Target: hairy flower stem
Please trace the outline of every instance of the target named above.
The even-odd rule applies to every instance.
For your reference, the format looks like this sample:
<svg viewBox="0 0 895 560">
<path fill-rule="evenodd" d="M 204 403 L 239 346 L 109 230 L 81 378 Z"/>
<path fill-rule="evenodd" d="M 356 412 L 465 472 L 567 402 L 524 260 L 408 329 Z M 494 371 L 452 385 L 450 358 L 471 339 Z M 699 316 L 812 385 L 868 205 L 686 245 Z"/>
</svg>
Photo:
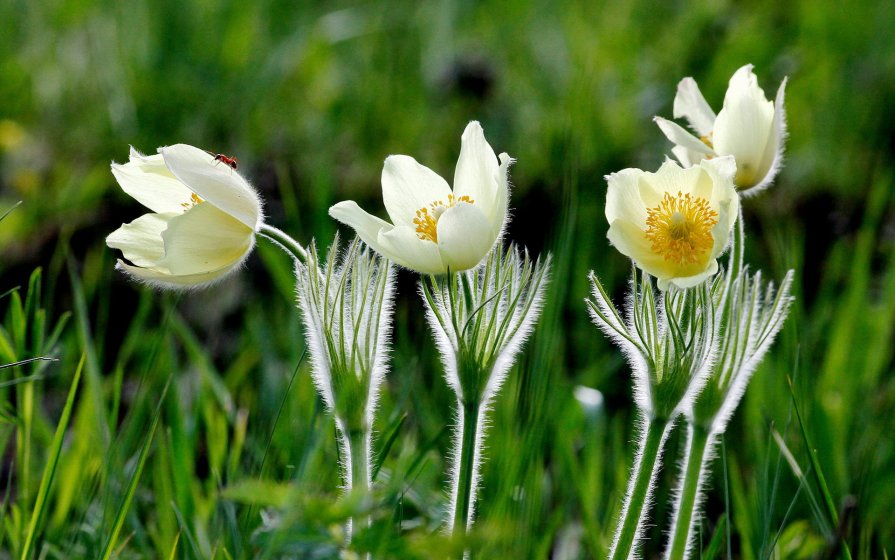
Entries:
<svg viewBox="0 0 895 560">
<path fill-rule="evenodd" d="M 370 444 L 371 439 L 369 431 L 359 430 L 350 430 L 344 431 L 339 428 L 340 445 L 344 452 L 342 468 L 343 483 L 346 492 L 354 492 L 358 491 L 369 492 L 371 488 L 370 464 L 371 454 Z M 350 518 L 347 528 L 347 541 L 350 542 L 354 529 L 359 528 L 358 521 L 369 527 L 370 521 L 368 516 L 363 519 Z"/>
<path fill-rule="evenodd" d="M 673 425 L 673 420 L 665 421 L 646 417 L 642 422 L 643 426 L 638 449 L 630 479 L 622 513 L 619 520 L 609 558 L 613 560 L 626 560 L 632 556 L 637 546 L 642 528 L 648 516 L 648 508 L 658 472 L 661 466 L 661 452 L 668 435 Z"/>
<path fill-rule="evenodd" d="M 479 431 L 480 404 L 478 400 L 467 402 L 457 401 L 460 408 L 459 415 L 462 423 L 459 447 L 454 456 L 454 475 L 451 510 L 453 514 L 450 529 L 453 534 L 466 534 L 471 523 L 470 512 L 474 504 L 477 482 L 477 442 L 480 436 Z"/>
<path fill-rule="evenodd" d="M 307 251 L 293 238 L 281 230 L 264 222 L 258 229 L 258 234 L 272 241 L 296 260 L 304 263 L 308 263 L 308 258 Z"/>
<path fill-rule="evenodd" d="M 714 439 L 711 434 L 702 427 L 690 423 L 687 427 L 687 443 L 681 477 L 678 482 L 675 505 L 669 543 L 664 556 L 666 560 L 684 560 L 690 551 L 695 525 L 695 521 L 698 517 L 697 512 L 701 504 L 704 476 L 711 462 Z"/>
</svg>

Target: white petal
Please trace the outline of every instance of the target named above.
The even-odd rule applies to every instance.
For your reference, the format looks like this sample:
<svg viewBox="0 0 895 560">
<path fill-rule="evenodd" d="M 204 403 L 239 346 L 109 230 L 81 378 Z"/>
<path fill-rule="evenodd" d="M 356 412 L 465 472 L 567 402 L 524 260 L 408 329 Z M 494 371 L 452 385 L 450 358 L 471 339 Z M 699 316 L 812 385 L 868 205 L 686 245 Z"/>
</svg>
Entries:
<svg viewBox="0 0 895 560">
<path fill-rule="evenodd" d="M 774 105 L 774 120 L 772 136 L 767 145 L 763 157 L 764 161 L 772 161 L 770 167 L 762 180 L 756 186 L 743 192 L 744 194 L 753 195 L 762 190 L 771 184 L 779 171 L 782 164 L 783 156 L 783 148 L 787 134 L 786 129 L 786 121 L 784 101 L 785 91 L 785 87 L 788 79 L 784 78 L 778 90 Z"/>
<path fill-rule="evenodd" d="M 644 232 L 639 226 L 626 219 L 622 218 L 611 223 L 607 236 L 611 244 L 620 252 L 634 261 L 639 268 L 657 277 L 668 274 L 669 265 L 663 258 L 652 250 L 651 245 Z"/>
<path fill-rule="evenodd" d="M 496 215 L 500 185 L 498 161 L 494 151 L 486 140 L 481 125 L 476 121 L 472 121 L 467 126 L 461 138 L 461 149 L 455 172 L 453 187 L 455 197 L 467 196 L 472 199 L 491 224 L 498 220 Z"/>
<path fill-rule="evenodd" d="M 185 144 L 179 144 L 158 149 L 167 166 L 173 174 L 198 196 L 235 218 L 253 230 L 258 228 L 262 219 L 260 200 L 252 187 L 234 170 L 227 165 L 216 162 L 213 156 L 202 150 Z"/>
<path fill-rule="evenodd" d="M 201 274 L 225 268 L 242 262 L 254 246 L 254 231 L 231 215 L 208 203 L 201 203 L 192 208 L 184 214 L 170 218 L 167 229 L 162 233 L 165 249 L 165 256 L 158 262 L 158 266 L 165 268 L 173 275 L 186 275 Z"/>
<path fill-rule="evenodd" d="M 705 154 L 704 154 L 690 150 L 682 146 L 676 145 L 670 149 L 683 167 L 689 167 L 698 163 L 704 159 Z"/>
<path fill-rule="evenodd" d="M 645 223 L 647 218 L 647 211 L 639 193 L 640 179 L 645 173 L 638 169 L 629 168 L 606 176 L 605 178 L 608 184 L 607 197 L 605 212 L 606 220 L 611 224 L 621 217 L 634 223 Z"/>
<path fill-rule="evenodd" d="M 151 210 L 157 213 L 183 213 L 185 204 L 189 206 L 193 192 L 174 177 L 164 164 L 160 156 L 155 156 L 156 161 L 141 155 L 131 148 L 130 162 L 124 165 L 112 163 L 111 168 L 112 172 L 121 187 L 126 193 Z"/>
<path fill-rule="evenodd" d="M 678 84 L 677 93 L 674 100 L 673 113 L 674 118 L 686 118 L 699 136 L 707 136 L 712 132 L 715 118 L 715 114 L 704 98 L 695 80 L 690 77 L 686 77 Z"/>
<path fill-rule="evenodd" d="M 142 267 L 155 265 L 164 255 L 164 247 L 162 233 L 168 226 L 168 221 L 178 214 L 146 214 L 127 224 L 123 225 L 108 236 L 105 241 L 110 248 L 121 250 L 125 258 L 135 265 Z"/>
<path fill-rule="evenodd" d="M 428 240 L 419 239 L 414 229 L 408 226 L 397 226 L 388 231 L 380 231 L 378 242 L 381 248 L 381 253 L 399 265 L 424 274 L 441 274 L 447 271 L 442 261 L 436 243 Z"/>
<path fill-rule="evenodd" d="M 713 140 L 715 151 L 721 155 L 733 155 L 736 159 L 738 167 L 736 181 L 738 188 L 748 188 L 760 183 L 771 167 L 772 159 L 765 161 L 763 157 L 772 133 L 774 122 L 774 104 L 766 99 L 764 93 L 758 85 L 757 79 L 751 70 L 750 64 L 737 71 L 730 81 L 723 107 L 716 119 Z"/>
<path fill-rule="evenodd" d="M 237 268 L 240 263 L 234 263 L 223 268 L 199 274 L 184 275 L 176 276 L 160 270 L 129 265 L 123 261 L 118 260 L 116 268 L 137 280 L 158 288 L 177 289 L 187 289 L 203 287 L 222 279 Z"/>
<path fill-rule="evenodd" d="M 420 164 L 412 157 L 401 155 L 387 157 L 384 164 L 382 174 L 383 202 L 394 225 L 411 226 L 418 210 L 422 208 L 428 208 L 431 203 L 438 201 L 447 203 L 451 190 L 444 179 L 428 168 Z"/>
<path fill-rule="evenodd" d="M 715 155 L 714 151 L 679 125 L 661 117 L 654 117 L 654 120 L 661 130 L 670 141 L 691 151 L 708 155 Z"/>
<path fill-rule="evenodd" d="M 383 253 L 378 241 L 380 232 L 393 229 L 393 225 L 379 218 L 368 213 L 362 209 L 353 201 L 341 201 L 329 209 L 329 215 L 338 221 L 354 229 L 358 236 L 370 247 L 376 252 Z"/>
<path fill-rule="evenodd" d="M 698 165 L 684 169 L 671 159 L 666 159 L 656 173 L 644 173 L 640 187 L 641 196 L 648 208 L 656 207 L 664 197 L 666 192 L 676 197 L 678 193 L 685 194 L 693 194 L 701 182 L 704 172 Z M 711 181 L 705 176 L 705 183 L 709 189 L 704 195 L 710 195 Z"/>
<path fill-rule="evenodd" d="M 716 260 L 712 259 L 705 270 L 695 275 L 684 277 L 677 277 L 665 279 L 658 279 L 657 286 L 660 290 L 665 291 L 672 283 L 679 288 L 685 289 L 697 286 L 716 273 L 718 269 L 718 265 Z"/>
<path fill-rule="evenodd" d="M 501 153 L 499 157 L 500 165 L 498 173 L 499 173 L 498 190 L 492 222 L 492 226 L 495 237 L 502 237 L 505 228 L 508 221 L 508 205 L 510 190 L 508 171 L 509 166 L 516 161 L 505 153 Z"/>
<path fill-rule="evenodd" d="M 488 221 L 475 205 L 460 203 L 454 207 L 446 210 L 439 219 L 437 226 L 438 247 L 444 264 L 452 272 L 465 270 L 476 267 L 486 255 L 496 241 L 496 237 Z"/>
</svg>

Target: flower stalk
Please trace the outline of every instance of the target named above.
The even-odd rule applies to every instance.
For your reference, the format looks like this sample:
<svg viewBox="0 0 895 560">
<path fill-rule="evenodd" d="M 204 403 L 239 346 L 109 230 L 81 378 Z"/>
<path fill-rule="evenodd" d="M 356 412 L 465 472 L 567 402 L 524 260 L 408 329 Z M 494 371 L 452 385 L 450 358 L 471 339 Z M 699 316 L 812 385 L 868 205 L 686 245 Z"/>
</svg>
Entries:
<svg viewBox="0 0 895 560">
<path fill-rule="evenodd" d="M 719 302 L 722 319 L 718 334 L 720 350 L 718 359 L 711 369 L 705 388 L 683 411 L 687 424 L 687 439 L 680 477 L 677 484 L 671 528 L 664 558 L 676 560 L 688 558 L 692 552 L 696 526 L 703 498 L 705 482 L 717 442 L 725 431 L 730 418 L 741 400 L 751 376 L 782 327 L 793 299 L 790 294 L 794 271 L 788 272 L 776 291 L 772 283 L 763 287 L 760 272 L 752 274 L 742 263 L 744 238 L 741 219 L 734 233 L 734 244 L 731 252 L 729 269 L 724 275 L 725 293 Z"/>
<path fill-rule="evenodd" d="M 532 330 L 540 312 L 542 297 L 548 281 L 549 258 L 533 260 L 513 247 L 505 248 L 498 244 L 481 266 L 469 271 L 422 279 L 420 289 L 426 308 L 428 321 L 443 359 L 446 381 L 456 395 L 457 409 L 449 481 L 450 501 L 445 522 L 446 532 L 464 536 L 473 524 L 487 417 L 490 407 L 522 345 Z"/>
<path fill-rule="evenodd" d="M 692 423 L 687 423 L 687 440 L 682 467 L 682 476 L 679 482 L 672 520 L 672 530 L 665 557 L 673 560 L 685 558 L 693 535 L 704 493 L 703 487 L 713 456 L 714 445 L 718 435 Z"/>
<path fill-rule="evenodd" d="M 643 530 L 648 520 L 652 494 L 660 467 L 662 450 L 676 419 L 702 389 L 716 356 L 716 339 L 718 315 L 717 294 L 723 292 L 722 276 L 716 275 L 713 279 L 686 290 L 670 287 L 664 293 L 656 294 L 651 277 L 633 268 L 629 299 L 624 318 L 614 305 L 597 277 L 591 273 L 593 288 L 592 298 L 587 301 L 592 318 L 597 326 L 623 350 L 633 370 L 635 402 L 638 408 L 641 432 L 630 478 L 609 555 L 613 559 L 626 559 L 637 553 Z"/>
<path fill-rule="evenodd" d="M 333 412 L 340 452 L 343 487 L 346 492 L 369 492 L 371 488 L 372 432 L 380 386 L 385 377 L 394 290 L 394 275 L 390 262 L 367 249 L 357 237 L 344 252 L 340 251 L 337 235 L 324 262 L 319 262 L 313 241 L 307 253 L 306 263 L 295 250 L 298 301 L 302 314 L 313 366 L 312 377 L 317 389 L 328 409 Z M 347 525 L 347 542 L 357 526 L 353 518 Z M 275 238 L 279 245 L 289 246 L 280 240 Z M 369 525 L 369 518 L 362 522 Z"/>
<path fill-rule="evenodd" d="M 626 496 L 613 545 L 610 554 L 611 560 L 626 559 L 635 548 L 644 523 L 647 517 L 644 512 L 652 501 L 652 494 L 657 476 L 661 466 L 661 455 L 664 444 L 673 426 L 673 421 L 665 421 L 652 418 L 643 418 L 641 422 L 643 426 Z"/>
</svg>

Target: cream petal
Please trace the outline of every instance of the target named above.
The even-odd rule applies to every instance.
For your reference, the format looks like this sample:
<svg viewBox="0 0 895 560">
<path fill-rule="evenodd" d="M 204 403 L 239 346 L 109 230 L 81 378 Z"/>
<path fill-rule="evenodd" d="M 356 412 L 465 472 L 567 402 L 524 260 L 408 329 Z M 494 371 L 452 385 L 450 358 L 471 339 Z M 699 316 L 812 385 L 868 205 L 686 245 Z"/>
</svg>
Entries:
<svg viewBox="0 0 895 560">
<path fill-rule="evenodd" d="M 122 226 L 106 237 L 106 244 L 111 248 L 121 250 L 125 258 L 132 263 L 140 267 L 153 266 L 164 256 L 164 247 L 162 233 L 168 226 L 169 220 L 179 214 L 146 214 L 129 223 Z"/>
<path fill-rule="evenodd" d="M 682 146 L 676 145 L 670 149 L 671 151 L 681 164 L 684 167 L 689 167 L 698 163 L 704 159 L 705 154 L 704 154 L 690 150 Z"/>
<path fill-rule="evenodd" d="M 622 218 L 611 222 L 607 236 L 611 244 L 621 253 L 634 261 L 639 268 L 656 277 L 664 277 L 671 273 L 669 264 L 659 255 L 652 250 L 651 245 L 644 232 L 638 225 L 626 219 Z"/>
<path fill-rule="evenodd" d="M 725 98 L 723 108 L 716 118 L 713 139 L 714 149 L 719 155 L 735 155 L 738 167 L 736 181 L 737 186 L 741 188 L 749 188 L 761 182 L 771 165 L 771 161 L 763 162 L 763 155 L 771 136 L 774 122 L 774 104 L 766 99 L 763 90 L 758 86 L 757 79 L 751 70 L 750 64 L 737 71 L 731 79 Z"/>
<path fill-rule="evenodd" d="M 384 205 L 395 226 L 412 226 L 417 210 L 429 207 L 433 202 L 440 201 L 447 204 L 451 190 L 444 179 L 430 169 L 420 164 L 412 157 L 401 155 L 392 155 L 385 160 L 381 177 Z"/>
<path fill-rule="evenodd" d="M 494 244 L 496 238 L 488 221 L 475 205 L 462 203 L 446 210 L 439 219 L 437 226 L 438 247 L 443 264 L 453 272 L 470 269 L 478 265 Z"/>
<path fill-rule="evenodd" d="M 164 163 L 164 158 L 159 154 L 155 154 L 147 155 L 140 152 L 130 145 L 129 154 L 129 162 L 138 165 L 160 167 L 164 172 L 173 177 L 168 170 Z"/>
<path fill-rule="evenodd" d="M 720 212 L 724 209 L 725 220 L 719 219 L 719 223 L 729 231 L 733 226 L 738 215 L 739 197 L 733 182 L 736 172 L 736 162 L 732 156 L 726 156 L 703 161 L 700 165 L 712 179 L 712 187 L 709 199 L 713 208 Z"/>
<path fill-rule="evenodd" d="M 447 271 L 442 261 L 437 245 L 431 241 L 419 239 L 414 229 L 408 226 L 397 226 L 387 231 L 380 231 L 378 242 L 381 248 L 381 254 L 398 264 L 412 270 L 425 274 L 441 274 Z"/>
<path fill-rule="evenodd" d="M 660 129 L 670 141 L 689 150 L 702 154 L 709 155 L 716 155 L 714 151 L 701 141 L 688 132 L 678 124 L 661 117 L 654 117 L 654 121 L 658 125 Z"/>
<path fill-rule="evenodd" d="M 783 156 L 783 148 L 787 133 L 784 101 L 787 78 L 784 78 L 777 92 L 774 105 L 774 120 L 771 139 L 767 143 L 763 157 L 763 162 L 771 161 L 770 167 L 760 182 L 754 187 L 745 191 L 750 196 L 759 192 L 771 184 L 775 178 L 782 164 Z"/>
<path fill-rule="evenodd" d="M 241 263 L 234 263 L 223 268 L 203 273 L 186 275 L 173 275 L 157 269 L 132 266 L 119 259 L 115 267 L 137 280 L 158 288 L 177 289 L 193 289 L 207 286 L 222 279 L 237 268 Z"/>
<path fill-rule="evenodd" d="M 370 247 L 376 252 L 383 253 L 378 240 L 380 232 L 390 230 L 395 226 L 383 220 L 364 211 L 353 201 L 342 201 L 332 206 L 329 210 L 329 215 L 338 221 L 354 229 L 358 236 Z"/>
<path fill-rule="evenodd" d="M 703 96 L 695 80 L 691 77 L 686 77 L 678 85 L 676 96 L 674 100 L 673 115 L 675 119 L 686 118 L 695 132 L 700 136 L 707 136 L 712 132 L 715 118 L 715 114 Z"/>
<path fill-rule="evenodd" d="M 638 169 L 629 168 L 606 176 L 605 178 L 608 184 L 607 197 L 605 212 L 606 219 L 610 224 L 620 218 L 626 219 L 638 224 L 646 222 L 647 214 L 646 208 L 639 194 L 640 180 L 645 173 Z"/>
<path fill-rule="evenodd" d="M 719 271 L 717 261 L 713 259 L 708 264 L 707 268 L 703 271 L 695 275 L 684 277 L 676 277 L 664 279 L 661 278 L 657 279 L 657 287 L 663 291 L 667 290 L 670 285 L 674 285 L 681 289 L 685 289 L 697 286 Z"/>
<path fill-rule="evenodd" d="M 666 159 L 656 173 L 644 173 L 640 189 L 644 201 L 648 207 L 655 207 L 667 192 L 675 196 L 679 193 L 684 194 L 692 194 L 694 189 L 700 183 L 700 177 L 703 172 L 699 166 L 695 166 L 684 169 L 671 159 Z M 647 190 L 646 185 L 650 186 L 653 191 Z"/>
<path fill-rule="evenodd" d="M 252 250 L 254 243 L 254 231 L 236 218 L 209 203 L 202 203 L 195 206 L 185 213 L 170 219 L 168 227 L 162 234 L 165 250 L 165 256 L 157 262 L 158 266 L 165 268 L 173 275 L 189 275 L 200 274 L 223 269 L 231 265 L 241 263 Z"/>
<path fill-rule="evenodd" d="M 112 172 L 122 189 L 129 195 L 154 212 L 159 213 L 183 213 L 185 206 L 190 204 L 192 191 L 170 173 L 161 160 L 161 156 L 157 156 L 158 162 L 151 161 L 131 148 L 130 162 L 124 165 L 113 163 L 111 167 Z"/>
<path fill-rule="evenodd" d="M 498 173 L 499 178 L 497 195 L 495 205 L 495 209 L 493 215 L 492 228 L 495 237 L 502 237 L 505 228 L 508 221 L 508 206 L 510 190 L 508 171 L 509 166 L 516 161 L 505 153 L 501 153 L 499 157 L 500 165 Z"/>
<path fill-rule="evenodd" d="M 259 227 L 263 218 L 261 212 L 261 202 L 254 190 L 236 171 L 224 164 L 220 164 L 214 160 L 213 156 L 198 148 L 184 144 L 158 148 L 167 166 L 173 174 L 198 196 L 235 218 L 253 230 Z"/>
<path fill-rule="evenodd" d="M 496 215 L 500 185 L 498 159 L 494 151 L 486 140 L 481 125 L 476 121 L 472 121 L 467 126 L 461 138 L 461 149 L 454 175 L 453 189 L 456 197 L 467 196 L 472 199 L 491 224 L 497 221 Z"/>
</svg>

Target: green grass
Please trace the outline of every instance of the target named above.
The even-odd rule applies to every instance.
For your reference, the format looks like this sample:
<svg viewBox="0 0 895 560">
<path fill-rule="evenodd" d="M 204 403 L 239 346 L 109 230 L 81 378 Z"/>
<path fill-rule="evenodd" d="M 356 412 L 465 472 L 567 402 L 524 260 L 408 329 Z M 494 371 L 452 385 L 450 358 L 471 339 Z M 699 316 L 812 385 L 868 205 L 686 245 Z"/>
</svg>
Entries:
<svg viewBox="0 0 895 560">
<path fill-rule="evenodd" d="M 0 370 L 0 558 L 225 558 L 336 557 L 346 518 L 369 511 L 375 523 L 354 537 L 354 547 L 380 558 L 456 557 L 469 544 L 484 558 L 604 558 L 627 479 L 634 430 L 629 375 L 622 358 L 586 318 L 587 272 L 594 268 L 612 294 L 620 298 L 630 264 L 605 242 L 605 174 L 628 166 L 656 169 L 670 148 L 650 118 L 670 115 L 675 84 L 691 74 L 717 109 L 733 70 L 751 61 L 767 94 L 788 74 L 787 107 L 790 134 L 786 166 L 771 190 L 744 203 L 749 264 L 777 280 L 795 267 L 797 300 L 786 327 L 757 373 L 723 440 L 699 534 L 704 558 L 784 558 L 845 557 L 874 559 L 893 556 L 895 491 L 895 383 L 895 265 L 893 172 L 895 65 L 888 25 L 895 17 L 893 3 L 857 3 L 846 8 L 810 2 L 568 2 L 561 4 L 513 1 L 294 5 L 289 2 L 12 1 L 0 6 L 0 214 L 23 201 L 0 222 L 0 364 L 41 356 L 58 358 Z M 378 419 L 377 494 L 339 500 L 335 428 L 311 385 L 290 262 L 263 241 L 243 272 L 212 289 L 179 295 L 150 292 L 118 275 L 103 237 L 143 211 L 114 184 L 108 162 L 126 159 L 128 143 L 146 152 L 182 141 L 240 157 L 240 167 L 261 191 L 270 221 L 304 242 L 328 244 L 337 226 L 325 213 L 330 204 L 350 197 L 369 209 L 381 209 L 379 174 L 387 154 L 408 153 L 450 179 L 465 123 L 480 119 L 491 145 L 514 156 L 511 239 L 555 260 L 544 316 L 496 403 L 488 436 L 477 524 L 469 543 L 454 542 L 440 533 L 452 404 L 411 273 L 400 273 L 392 360 Z M 666 502 L 683 434 L 675 432 L 669 443 L 645 554 L 658 555 L 670 510 Z M 586 409 L 573 396 L 578 384 L 601 390 L 604 405 Z"/>
</svg>

